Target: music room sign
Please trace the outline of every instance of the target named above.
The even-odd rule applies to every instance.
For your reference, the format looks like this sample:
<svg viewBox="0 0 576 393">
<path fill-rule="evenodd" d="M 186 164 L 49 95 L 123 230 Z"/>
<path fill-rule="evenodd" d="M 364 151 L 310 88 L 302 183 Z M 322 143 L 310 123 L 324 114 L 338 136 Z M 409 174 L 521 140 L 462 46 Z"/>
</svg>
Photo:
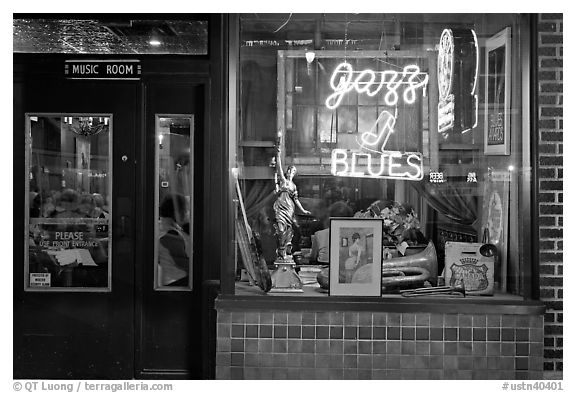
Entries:
<svg viewBox="0 0 576 393">
<path fill-rule="evenodd" d="M 66 78 L 71 79 L 112 80 L 139 80 L 141 76 L 142 68 L 139 60 L 107 60 L 102 59 L 100 60 L 65 60 L 64 69 L 64 74 Z"/>
</svg>

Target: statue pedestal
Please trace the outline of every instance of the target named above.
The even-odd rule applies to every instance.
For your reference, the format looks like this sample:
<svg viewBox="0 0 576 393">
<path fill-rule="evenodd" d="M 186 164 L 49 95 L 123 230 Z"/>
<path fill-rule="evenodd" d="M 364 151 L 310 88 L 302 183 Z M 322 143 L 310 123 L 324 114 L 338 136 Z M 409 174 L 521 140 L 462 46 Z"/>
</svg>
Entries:
<svg viewBox="0 0 576 393">
<path fill-rule="evenodd" d="M 292 259 L 292 256 L 287 256 L 285 260 L 277 259 L 274 263 L 277 269 L 271 274 L 272 286 L 271 293 L 278 292 L 287 293 L 285 292 L 299 293 L 303 293 L 303 284 L 300 278 L 294 270 L 295 264 Z"/>
</svg>

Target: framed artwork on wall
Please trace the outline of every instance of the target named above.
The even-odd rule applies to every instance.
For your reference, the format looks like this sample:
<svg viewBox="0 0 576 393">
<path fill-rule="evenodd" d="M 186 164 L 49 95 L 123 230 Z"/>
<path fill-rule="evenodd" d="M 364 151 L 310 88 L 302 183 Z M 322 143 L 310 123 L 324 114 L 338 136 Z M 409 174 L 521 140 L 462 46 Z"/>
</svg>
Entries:
<svg viewBox="0 0 576 393">
<path fill-rule="evenodd" d="M 511 50 L 511 29 L 507 27 L 486 41 L 485 72 L 485 117 L 484 150 L 485 155 L 510 155 L 510 116 Z"/>
<path fill-rule="evenodd" d="M 366 219 L 344 218 L 342 219 L 330 219 L 330 251 L 329 255 L 330 265 L 330 279 L 329 294 L 339 296 L 381 296 L 382 287 L 381 283 L 382 277 L 382 227 L 383 221 L 379 219 Z"/>
</svg>

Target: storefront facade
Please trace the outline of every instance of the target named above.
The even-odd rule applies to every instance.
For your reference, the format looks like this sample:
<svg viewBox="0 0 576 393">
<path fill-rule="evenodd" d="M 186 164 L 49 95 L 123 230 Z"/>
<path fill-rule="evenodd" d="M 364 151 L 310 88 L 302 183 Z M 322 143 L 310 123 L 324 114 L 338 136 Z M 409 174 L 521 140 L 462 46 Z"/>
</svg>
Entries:
<svg viewBox="0 0 576 393">
<path fill-rule="evenodd" d="M 87 20 L 64 29 L 50 24 L 61 18 L 15 18 L 14 95 L 14 210 L 26 213 L 24 222 L 15 218 L 15 235 L 14 280 L 14 377 L 19 378 L 413 379 L 537 379 L 562 377 L 562 30 L 562 15 L 271 14 L 213 15 L 209 16 Z M 90 50 L 90 40 L 64 38 L 68 50 L 45 39 L 43 51 L 30 44 L 39 24 L 60 35 L 89 25 L 95 37 L 113 33 Z M 397 291 L 430 285 L 468 290 L 466 298 L 442 295 L 403 297 Z M 159 50 L 142 45 L 145 30 L 163 43 Z M 406 246 L 421 247 L 403 257 L 395 250 Z M 495 244 L 493 252 L 480 256 L 481 245 Z M 324 283 L 316 282 L 317 271 L 327 266 Z M 387 263 L 400 261 L 402 266 L 386 270 Z M 323 229 L 330 242 L 319 246 Z M 427 276 L 403 278 L 415 270 Z M 288 165 L 297 167 L 293 181 Z"/>
</svg>

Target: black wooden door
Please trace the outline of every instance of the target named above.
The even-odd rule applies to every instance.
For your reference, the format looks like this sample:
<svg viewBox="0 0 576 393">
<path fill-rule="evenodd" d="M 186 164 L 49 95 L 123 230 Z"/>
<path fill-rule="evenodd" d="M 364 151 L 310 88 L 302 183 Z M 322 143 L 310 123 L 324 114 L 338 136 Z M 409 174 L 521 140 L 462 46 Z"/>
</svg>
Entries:
<svg viewBox="0 0 576 393">
<path fill-rule="evenodd" d="M 162 114 L 193 115 L 195 134 L 193 146 L 201 146 L 203 95 L 202 85 L 181 84 L 177 81 L 83 81 L 31 76 L 14 82 L 14 311 L 14 378 L 79 378 L 102 379 L 149 378 L 200 378 L 202 333 L 195 317 L 201 314 L 199 296 L 201 267 L 192 270 L 191 290 L 160 291 L 155 288 L 155 211 L 158 202 L 154 199 L 156 170 L 155 166 L 156 118 Z M 51 118 L 62 118 L 67 115 L 98 114 L 110 115 L 112 126 L 110 172 L 112 179 L 110 229 L 109 285 L 105 290 L 87 291 L 73 283 L 78 274 L 72 274 L 69 282 L 55 291 L 29 290 L 28 271 L 22 267 L 27 262 L 28 239 L 24 236 L 26 225 L 23 214 L 30 206 L 24 199 L 29 170 L 25 159 L 26 143 L 26 121 L 37 118 L 37 114 Z M 202 156 L 193 149 L 192 156 L 196 163 Z M 190 182 L 201 184 L 192 172 Z M 195 186 L 194 193 L 201 193 L 201 189 Z M 192 226 L 197 227 L 198 223 L 192 220 Z M 74 288 L 68 291 L 66 285 Z"/>
</svg>

